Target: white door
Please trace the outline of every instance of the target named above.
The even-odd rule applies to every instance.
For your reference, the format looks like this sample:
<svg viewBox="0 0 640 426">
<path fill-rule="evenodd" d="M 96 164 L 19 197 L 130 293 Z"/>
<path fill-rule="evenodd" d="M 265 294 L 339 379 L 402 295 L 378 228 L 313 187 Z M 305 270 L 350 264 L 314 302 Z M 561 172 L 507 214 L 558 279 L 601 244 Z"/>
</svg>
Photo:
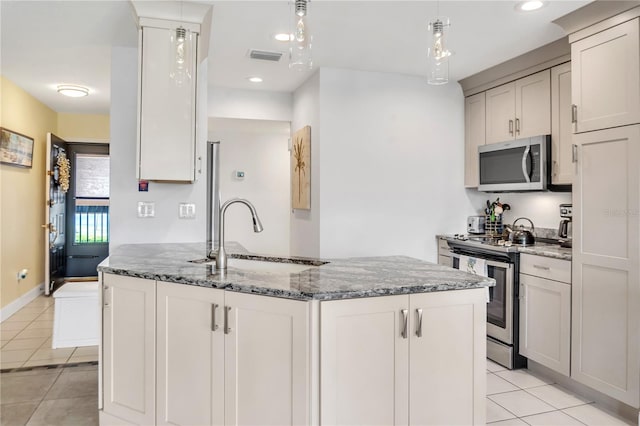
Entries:
<svg viewBox="0 0 640 426">
<path fill-rule="evenodd" d="M 486 144 L 489 144 L 511 140 L 515 139 L 515 105 L 516 89 L 515 82 L 511 82 L 486 91 Z"/>
<path fill-rule="evenodd" d="M 157 425 L 224 425 L 224 336 L 222 323 L 224 302 L 224 290 L 162 282 L 157 282 Z"/>
<path fill-rule="evenodd" d="M 552 175 L 552 183 L 556 185 L 563 185 L 572 184 L 574 172 L 574 165 L 572 161 L 572 141 L 573 125 L 571 121 L 571 63 L 568 62 L 557 66 L 551 69 L 551 111 Z"/>
<path fill-rule="evenodd" d="M 567 376 L 570 374 L 570 336 L 571 314 L 571 288 L 570 284 L 537 277 L 524 274 L 520 274 L 520 332 L 519 336 L 520 346 L 520 354 Z"/>
<path fill-rule="evenodd" d="M 155 353 L 155 324 L 156 316 L 155 281 L 110 274 L 103 274 L 104 295 L 103 310 L 103 406 L 105 412 L 135 424 L 150 425 L 155 423 L 155 376 L 156 372 Z"/>
<path fill-rule="evenodd" d="M 640 343 L 638 329 L 640 322 L 640 222 L 638 215 L 640 210 L 640 125 L 636 125 L 574 135 L 574 143 L 578 144 L 577 175 L 574 180 L 573 201 L 573 240 L 572 355 L 571 376 L 578 381 L 636 408 L 640 406 Z"/>
<path fill-rule="evenodd" d="M 572 97 L 577 109 L 577 117 L 576 132 L 583 132 L 631 124 L 640 123 L 640 41 L 640 18 L 636 18 L 573 43 L 571 47 L 572 65 Z"/>
<path fill-rule="evenodd" d="M 486 370 L 486 289 L 475 289 L 410 295 L 410 355 L 409 378 L 410 384 L 409 425 L 485 425 Z"/>
<path fill-rule="evenodd" d="M 225 295 L 225 308 L 223 324 L 225 335 L 225 425 L 303 425 L 310 423 L 309 386 L 309 302 L 297 301 L 258 295 L 243 294 L 227 291 Z"/>
<path fill-rule="evenodd" d="M 515 139 L 543 135 L 551 134 L 551 93 L 550 70 L 545 70 L 535 74 L 516 80 L 515 85 Z"/>
<path fill-rule="evenodd" d="M 409 296 L 403 295 L 321 302 L 321 369 L 320 373 L 321 389 L 321 423 L 327 425 L 408 425 L 409 331 Z"/>
<path fill-rule="evenodd" d="M 479 166 L 478 147 L 485 144 L 486 119 L 485 102 L 485 92 L 484 92 L 465 98 L 465 187 L 477 187 L 479 183 Z"/>
</svg>

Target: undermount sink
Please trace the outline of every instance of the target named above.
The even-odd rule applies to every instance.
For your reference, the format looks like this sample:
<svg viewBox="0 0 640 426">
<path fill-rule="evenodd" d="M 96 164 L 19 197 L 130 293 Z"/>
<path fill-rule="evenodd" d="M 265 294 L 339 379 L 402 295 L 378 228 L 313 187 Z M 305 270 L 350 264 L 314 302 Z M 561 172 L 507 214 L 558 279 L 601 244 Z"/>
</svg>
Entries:
<svg viewBox="0 0 640 426">
<path fill-rule="evenodd" d="M 227 258 L 227 265 L 232 268 L 257 272 L 291 273 L 299 273 L 306 270 L 319 268 L 317 266 L 305 264 L 288 263 L 273 261 L 267 261 L 231 258 Z"/>
</svg>

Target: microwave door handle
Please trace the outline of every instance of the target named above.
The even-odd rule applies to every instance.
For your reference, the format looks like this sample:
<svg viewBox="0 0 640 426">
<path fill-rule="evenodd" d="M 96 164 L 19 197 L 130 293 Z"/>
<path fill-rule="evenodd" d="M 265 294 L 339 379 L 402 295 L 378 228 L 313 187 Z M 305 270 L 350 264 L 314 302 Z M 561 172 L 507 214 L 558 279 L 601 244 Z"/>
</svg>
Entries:
<svg viewBox="0 0 640 426">
<path fill-rule="evenodd" d="M 527 183 L 531 182 L 530 178 L 530 174 L 528 165 L 530 153 L 530 146 L 526 146 L 522 159 L 522 171 L 524 176 Z"/>
</svg>

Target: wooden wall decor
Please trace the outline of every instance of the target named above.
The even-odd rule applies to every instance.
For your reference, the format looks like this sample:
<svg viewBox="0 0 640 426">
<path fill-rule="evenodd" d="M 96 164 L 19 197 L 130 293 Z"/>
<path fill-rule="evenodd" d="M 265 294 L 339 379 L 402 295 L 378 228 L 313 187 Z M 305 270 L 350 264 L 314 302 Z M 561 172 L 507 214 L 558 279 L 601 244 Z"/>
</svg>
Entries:
<svg viewBox="0 0 640 426">
<path fill-rule="evenodd" d="M 291 154 L 291 190 L 292 208 L 297 209 L 310 210 L 311 194 L 310 186 L 311 170 L 310 146 L 311 140 L 311 126 L 306 126 L 294 133 L 293 138 Z"/>
</svg>

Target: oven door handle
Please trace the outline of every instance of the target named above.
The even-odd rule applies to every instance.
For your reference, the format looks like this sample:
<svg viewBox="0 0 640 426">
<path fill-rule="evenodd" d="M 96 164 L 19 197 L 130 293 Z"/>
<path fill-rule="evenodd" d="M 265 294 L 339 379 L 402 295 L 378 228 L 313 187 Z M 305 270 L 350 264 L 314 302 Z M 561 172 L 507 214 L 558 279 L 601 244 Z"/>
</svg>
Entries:
<svg viewBox="0 0 640 426">
<path fill-rule="evenodd" d="M 485 259 L 488 266 L 498 267 L 508 269 L 506 270 L 511 271 L 513 268 L 513 264 L 508 263 L 504 262 L 498 262 L 490 260 Z M 454 252 L 450 252 L 451 257 L 453 258 L 457 258 L 459 259 L 461 255 L 458 254 Z M 482 256 L 468 256 L 477 258 L 484 259 Z"/>
</svg>

